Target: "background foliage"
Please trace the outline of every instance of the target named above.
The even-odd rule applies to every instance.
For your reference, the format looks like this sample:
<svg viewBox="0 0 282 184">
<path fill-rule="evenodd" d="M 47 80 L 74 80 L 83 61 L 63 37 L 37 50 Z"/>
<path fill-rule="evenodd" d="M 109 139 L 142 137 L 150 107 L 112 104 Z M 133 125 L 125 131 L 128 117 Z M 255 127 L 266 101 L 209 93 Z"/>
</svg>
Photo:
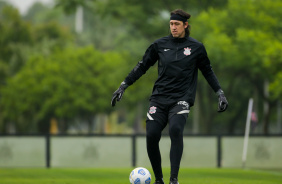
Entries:
<svg viewBox="0 0 282 184">
<path fill-rule="evenodd" d="M 146 74 L 127 90 L 121 102 L 114 108 L 110 107 L 111 95 L 132 69 L 142 57 L 148 45 L 156 39 L 169 34 L 169 12 L 177 8 L 181 8 L 190 13 L 191 36 L 204 43 L 216 74 L 226 95 L 230 105 L 225 113 L 217 114 L 217 98 L 200 73 L 199 78 L 196 103 L 188 117 L 185 133 L 202 133 L 206 134 L 219 133 L 235 134 L 244 132 L 247 107 L 249 98 L 254 98 L 255 105 L 254 109 L 258 117 L 257 127 L 253 126 L 252 133 L 281 133 L 282 59 L 282 29 L 281 16 L 282 2 L 278 0 L 257 1 L 247 0 L 217 0 L 161 1 L 114 0 L 98 1 L 58 0 L 51 6 L 35 3 L 26 14 L 20 15 L 17 9 L 6 2 L 0 1 L 0 133 L 16 133 L 48 133 L 52 127 L 51 119 L 55 119 L 58 127 L 58 133 L 69 133 L 73 128 L 92 133 L 118 133 L 133 132 L 144 132 L 145 120 L 145 114 L 152 88 L 157 76 L 157 69 L 154 65 Z M 75 32 L 75 15 L 78 7 L 83 7 L 83 33 Z"/>
</svg>

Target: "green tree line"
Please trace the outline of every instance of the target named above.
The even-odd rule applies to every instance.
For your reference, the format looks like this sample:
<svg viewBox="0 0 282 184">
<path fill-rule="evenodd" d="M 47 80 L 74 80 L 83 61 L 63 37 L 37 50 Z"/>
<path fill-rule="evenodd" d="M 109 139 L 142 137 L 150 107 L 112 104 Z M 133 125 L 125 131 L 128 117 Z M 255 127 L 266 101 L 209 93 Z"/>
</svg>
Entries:
<svg viewBox="0 0 282 184">
<path fill-rule="evenodd" d="M 36 2 L 25 15 L 20 15 L 17 9 L 5 3 L 0 3 L 0 128 L 0 132 L 5 133 L 9 132 L 9 127 L 13 126 L 18 133 L 48 132 L 50 128 L 50 121 L 53 117 L 58 120 L 60 132 L 66 132 L 76 121 L 85 122 L 91 127 L 98 124 L 94 118 L 101 114 L 111 117 L 117 113 L 117 118 L 108 120 L 125 124 L 138 132 L 144 131 L 145 116 L 152 87 L 157 75 L 156 65 L 152 67 L 144 76 L 126 90 L 123 100 L 114 109 L 110 105 L 111 95 L 121 82 L 142 57 L 148 45 L 156 39 L 169 34 L 169 12 L 174 9 L 179 8 L 191 13 L 191 36 L 204 43 L 213 66 L 230 104 L 227 112 L 220 114 L 216 112 L 217 106 L 217 98 L 200 73 L 196 103 L 191 112 L 187 121 L 185 132 L 190 133 L 243 133 L 245 126 L 247 112 L 248 98 L 254 98 L 255 106 L 259 121 L 259 127 L 253 133 L 278 133 L 271 129 L 276 126 L 282 92 L 282 53 L 281 14 L 282 2 L 278 0 L 270 0 L 266 1 L 236 0 L 223 1 L 219 0 L 161 1 L 141 1 L 123 0 L 93 1 L 61 0 L 55 2 L 54 8 Z M 82 33 L 75 33 L 75 14 L 78 7 L 83 7 L 84 25 Z"/>
</svg>

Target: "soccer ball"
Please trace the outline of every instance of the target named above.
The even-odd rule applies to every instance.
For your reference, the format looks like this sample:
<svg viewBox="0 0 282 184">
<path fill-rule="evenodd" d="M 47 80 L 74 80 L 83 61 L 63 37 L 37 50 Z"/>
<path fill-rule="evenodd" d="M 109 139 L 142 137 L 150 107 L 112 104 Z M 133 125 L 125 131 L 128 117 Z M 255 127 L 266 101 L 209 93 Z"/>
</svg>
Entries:
<svg viewBox="0 0 282 184">
<path fill-rule="evenodd" d="M 130 184 L 150 184 L 151 182 L 151 175 L 149 171 L 146 168 L 140 167 L 133 169 L 129 176 L 129 178 Z"/>
</svg>

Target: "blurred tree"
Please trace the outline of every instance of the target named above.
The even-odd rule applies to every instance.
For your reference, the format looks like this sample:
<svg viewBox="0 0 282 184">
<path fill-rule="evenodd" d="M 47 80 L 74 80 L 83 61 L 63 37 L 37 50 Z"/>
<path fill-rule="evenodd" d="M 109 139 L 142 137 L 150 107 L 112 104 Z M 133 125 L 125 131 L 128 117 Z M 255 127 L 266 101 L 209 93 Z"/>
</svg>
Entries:
<svg viewBox="0 0 282 184">
<path fill-rule="evenodd" d="M 50 22 L 46 24 L 34 26 L 28 22 L 24 21 L 19 14 L 18 10 L 10 6 L 6 6 L 1 9 L 0 20 L 0 58 L 1 64 L 9 71 L 3 72 L 7 74 L 12 75 L 18 72 L 30 55 L 35 54 L 41 53 L 41 51 L 46 54 L 51 50 L 57 47 L 62 47 L 68 44 L 69 41 L 71 41 L 72 37 L 67 28 L 65 28 L 54 22 Z M 3 84 L 6 78 L 1 78 Z M 4 75 L 3 73 L 0 75 Z"/>
<path fill-rule="evenodd" d="M 135 31 L 142 33 L 142 38 L 150 42 L 155 39 L 161 36 L 168 34 L 169 32 L 168 22 L 169 18 L 169 12 L 177 8 L 181 8 L 190 12 L 194 16 L 203 10 L 207 9 L 209 7 L 224 7 L 228 0 L 191 0 L 189 1 L 181 0 L 177 2 L 171 0 L 161 1 L 155 1 L 145 0 L 141 1 L 135 0 L 121 0 L 117 1 L 113 0 L 103 1 L 90 1 L 68 0 L 56 0 L 56 7 L 62 7 L 67 14 L 75 13 L 77 7 L 81 6 L 88 10 L 96 15 L 100 15 L 100 18 L 105 19 L 109 18 L 109 23 L 114 21 L 118 21 L 122 25 L 132 25 Z"/>
<path fill-rule="evenodd" d="M 26 14 L 23 16 L 24 20 L 31 21 L 33 23 L 42 23 L 48 21 L 49 21 L 47 17 L 51 17 L 46 15 L 47 13 L 45 12 L 49 12 L 52 8 L 40 2 L 35 2 L 28 10 Z M 52 17 L 58 18 L 58 11 L 53 10 L 52 13 Z"/>
<path fill-rule="evenodd" d="M 271 90 L 273 94 L 273 98 L 278 98 L 276 99 L 282 100 L 282 84 L 281 86 L 282 82 L 282 72 L 279 72 L 275 77 L 274 81 L 270 84 L 270 90 Z"/>
<path fill-rule="evenodd" d="M 72 31 L 73 31 L 74 21 L 74 16 L 72 15 L 65 15 L 63 8 L 60 7 L 56 8 L 53 7 L 39 2 L 35 2 L 29 9 L 27 13 L 23 16 L 23 19 L 32 23 L 33 24 L 38 25 L 36 24 L 41 24 L 41 25 L 46 23 L 55 22 L 62 26 L 67 27 Z"/>
<path fill-rule="evenodd" d="M 62 7 L 67 14 L 71 14 L 75 12 L 76 12 L 77 8 L 78 7 L 80 6 L 88 8 L 89 6 L 90 8 L 94 1 L 91 1 L 87 0 L 83 1 L 79 0 L 55 0 L 56 4 L 55 6 L 58 7 Z"/>
<path fill-rule="evenodd" d="M 19 14 L 18 10 L 9 5 L 7 5 L 2 7 L 0 15 L 0 88 L 4 88 L 8 79 L 9 78 L 17 74 L 25 64 L 26 61 L 32 56 L 36 55 L 40 55 L 43 57 L 47 56 L 51 53 L 57 49 L 62 48 L 69 44 L 72 40 L 72 36 L 66 27 L 65 28 L 54 22 L 50 22 L 45 24 L 39 24 L 34 26 L 29 22 L 23 20 Z M 3 116 L 2 110 L 0 112 L 0 124 L 3 124 L 2 120 Z M 0 99 L 2 102 L 5 97 L 0 93 Z M 3 128 L 8 124 L 4 125 Z"/>
<path fill-rule="evenodd" d="M 210 8 L 208 11 L 201 13 L 195 22 L 197 22 L 193 28 L 193 33 L 195 37 L 204 42 L 215 69 L 219 75 L 219 79 L 224 78 L 223 87 L 226 91 L 230 101 L 230 108 L 235 109 L 237 111 L 229 110 L 228 117 L 222 119 L 209 113 L 208 109 L 203 110 L 207 116 L 201 116 L 203 122 L 211 124 L 211 122 L 218 122 L 222 125 L 229 121 L 229 132 L 233 134 L 236 130 L 236 125 L 239 121 L 244 122 L 247 106 L 248 98 L 254 97 L 257 104 L 262 108 L 263 130 L 265 134 L 269 133 L 270 116 L 277 99 L 277 91 L 275 96 L 269 96 L 267 84 L 274 82 L 271 89 L 273 90 L 279 79 L 279 74 L 282 64 L 282 53 L 280 52 L 282 47 L 282 25 L 280 22 L 282 2 L 278 0 L 265 1 L 237 0 L 230 0 L 227 6 L 224 10 L 218 10 Z M 242 130 L 244 126 L 241 122 Z"/>
<path fill-rule="evenodd" d="M 0 1 L 0 10 L 4 7 L 8 5 L 8 3 L 4 1 Z"/>
<path fill-rule="evenodd" d="M 23 58 L 19 57 L 18 56 L 13 50 L 14 50 L 16 44 L 23 44 L 30 45 L 33 43 L 32 32 L 30 24 L 26 22 L 22 21 L 18 11 L 12 7 L 10 6 L 6 6 L 1 9 L 0 20 L 0 59 L 3 63 L 3 65 L 14 66 L 20 67 L 24 63 Z M 15 74 L 13 73 L 17 72 L 17 68 L 11 67 L 4 67 L 10 70 L 4 73 L 6 73 Z M 3 81 L 6 78 L 2 78 Z"/>
<path fill-rule="evenodd" d="M 57 1 L 56 8 L 50 7 L 38 2 L 32 5 L 27 13 L 24 17 L 24 20 L 29 21 L 36 25 L 39 24 L 44 24 L 52 22 L 58 22 L 59 24 L 69 28 L 76 37 L 76 44 L 80 46 L 86 46 L 91 44 L 95 45 L 95 48 L 105 51 L 111 50 L 116 49 L 114 50 L 122 51 L 126 50 L 131 53 L 133 57 L 140 57 L 144 52 L 144 47 L 146 47 L 149 43 L 147 39 L 146 40 L 141 37 L 143 36 L 139 31 L 135 30 L 131 24 L 121 24 L 120 20 L 113 18 L 110 14 L 107 16 L 102 16 L 98 11 L 94 11 L 94 6 L 96 9 L 97 3 L 94 1 L 84 1 L 84 3 L 78 3 L 82 1 L 73 1 L 69 0 L 67 1 Z M 84 6 L 84 21 L 84 30 L 82 34 L 77 34 L 74 29 L 75 27 L 75 12 L 77 6 Z M 66 10 L 71 6 L 73 6 L 72 10 L 68 11 Z M 136 38 L 141 38 L 143 39 L 139 39 L 138 44 L 136 44 Z M 67 12 L 65 15 L 64 11 Z"/>
<path fill-rule="evenodd" d="M 3 97 L 0 103 L 5 122 L 11 121 L 16 123 L 17 131 L 21 133 L 32 132 L 37 132 L 34 125 L 40 125 L 39 129 L 46 134 L 49 130 L 48 124 L 52 118 L 57 118 L 63 122 L 77 118 L 84 120 L 88 120 L 92 118 L 94 114 L 108 112 L 112 109 L 109 105 L 112 93 L 115 88 L 113 85 L 119 82 L 122 70 L 116 70 L 117 66 L 123 65 L 126 56 L 119 53 L 111 52 L 102 53 L 96 50 L 92 47 L 86 47 L 84 48 L 78 48 L 58 49 L 53 53 L 46 57 L 41 55 L 36 56 L 29 59 L 25 66 L 13 77 L 9 79 L 7 85 L 0 90 Z"/>
</svg>

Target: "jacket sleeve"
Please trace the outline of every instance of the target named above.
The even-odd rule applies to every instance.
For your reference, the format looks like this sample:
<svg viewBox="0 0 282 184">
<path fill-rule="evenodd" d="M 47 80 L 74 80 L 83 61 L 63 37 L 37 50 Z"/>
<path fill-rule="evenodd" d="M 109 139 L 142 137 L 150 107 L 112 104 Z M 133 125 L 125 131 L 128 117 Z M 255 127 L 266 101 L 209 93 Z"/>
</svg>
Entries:
<svg viewBox="0 0 282 184">
<path fill-rule="evenodd" d="M 128 75 L 125 79 L 124 81 L 127 85 L 131 85 L 136 81 L 144 74 L 145 74 L 148 69 L 156 63 L 156 62 L 159 58 L 157 50 L 157 45 L 156 43 L 152 43 L 148 48 L 145 53 L 142 60 L 138 62 L 136 66 L 133 69 Z"/>
<path fill-rule="evenodd" d="M 218 92 L 217 91 L 222 88 L 221 87 L 217 78 L 213 70 L 212 71 L 212 66 L 211 66 L 209 58 L 208 58 L 206 50 L 203 44 L 201 44 L 200 51 L 200 55 L 197 63 L 198 67 L 201 71 L 203 75 L 211 87 L 214 91 L 214 92 Z"/>
</svg>

